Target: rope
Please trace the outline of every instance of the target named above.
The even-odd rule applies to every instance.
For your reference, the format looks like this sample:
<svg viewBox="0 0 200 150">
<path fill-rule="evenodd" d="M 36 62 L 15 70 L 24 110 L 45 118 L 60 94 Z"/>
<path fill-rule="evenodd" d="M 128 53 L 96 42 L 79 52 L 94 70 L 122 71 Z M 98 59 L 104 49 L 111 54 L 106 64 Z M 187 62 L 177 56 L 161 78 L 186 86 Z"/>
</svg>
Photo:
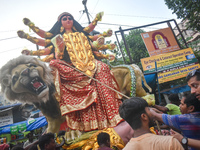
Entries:
<svg viewBox="0 0 200 150">
<path fill-rule="evenodd" d="M 123 96 L 128 99 L 129 99 L 131 98 L 122 93 L 112 88 L 105 84 L 94 78 L 89 76 L 83 72 L 72 66 L 66 63 L 65 63 L 67 66 L 73 69 L 74 69 L 79 72 L 85 75 L 91 79 L 105 86 L 111 90 Z"/>
</svg>

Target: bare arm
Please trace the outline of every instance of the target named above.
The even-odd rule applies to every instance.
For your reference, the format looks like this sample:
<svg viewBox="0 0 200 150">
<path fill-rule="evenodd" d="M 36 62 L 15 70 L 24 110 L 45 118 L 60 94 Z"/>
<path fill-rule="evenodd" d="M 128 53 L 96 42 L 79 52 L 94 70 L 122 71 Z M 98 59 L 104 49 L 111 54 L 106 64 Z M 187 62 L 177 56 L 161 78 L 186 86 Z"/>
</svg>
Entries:
<svg viewBox="0 0 200 150">
<path fill-rule="evenodd" d="M 159 110 L 163 112 L 164 113 L 168 113 L 166 112 L 170 110 L 166 107 L 158 105 L 156 105 L 152 106 Z"/>
<path fill-rule="evenodd" d="M 31 22 L 28 18 L 24 18 L 23 20 L 24 24 L 28 26 L 38 35 L 43 38 L 50 38 L 54 35 L 52 34 L 53 33 L 47 32 L 35 26 L 33 22 Z"/>
<path fill-rule="evenodd" d="M 200 140 L 196 140 L 194 139 L 188 138 L 188 146 L 198 149 L 200 149 L 200 143 L 199 145 L 200 141 Z"/>
<path fill-rule="evenodd" d="M 152 109 L 150 109 L 152 115 L 154 119 L 159 121 L 162 122 L 163 122 L 162 115 L 162 114 L 157 113 Z"/>
<path fill-rule="evenodd" d="M 89 33 L 94 30 L 94 29 L 96 26 L 98 21 L 101 21 L 102 17 L 104 13 L 102 12 L 101 12 L 97 14 L 95 18 L 92 22 L 93 23 L 91 23 L 86 27 L 83 29 L 85 32 Z"/>
<path fill-rule="evenodd" d="M 200 143 L 199 145 L 200 141 L 200 140 L 196 140 L 194 139 L 188 138 L 188 146 L 198 149 L 200 149 Z M 183 137 L 180 133 L 176 132 L 173 130 L 171 130 L 171 135 L 175 138 L 181 143 L 181 141 Z"/>
<path fill-rule="evenodd" d="M 27 150 L 33 146 L 33 145 L 38 144 L 39 140 L 37 140 L 35 141 L 24 148 L 26 150 Z"/>
</svg>

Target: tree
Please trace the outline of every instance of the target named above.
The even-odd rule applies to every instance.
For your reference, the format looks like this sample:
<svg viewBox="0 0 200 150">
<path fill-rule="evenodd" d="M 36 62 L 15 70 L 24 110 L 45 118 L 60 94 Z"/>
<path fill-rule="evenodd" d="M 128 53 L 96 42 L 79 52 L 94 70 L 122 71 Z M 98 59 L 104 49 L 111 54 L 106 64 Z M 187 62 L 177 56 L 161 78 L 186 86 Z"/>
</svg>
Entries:
<svg viewBox="0 0 200 150">
<path fill-rule="evenodd" d="M 135 64 L 139 65 L 140 68 L 142 68 L 140 60 L 142 58 L 149 57 L 148 51 L 147 51 L 144 43 L 140 34 L 140 33 L 144 33 L 145 31 L 141 29 L 134 29 L 136 30 L 131 30 L 128 35 L 125 35 L 125 39 L 127 44 L 128 45 L 131 56 L 134 63 Z M 123 40 L 120 42 L 121 48 L 125 57 L 126 62 L 129 63 L 131 63 L 130 62 Z M 115 64 L 124 63 L 122 57 L 121 52 L 118 50 L 113 52 L 117 53 L 116 54 L 116 59 Z"/>
<path fill-rule="evenodd" d="M 169 9 L 173 10 L 173 14 L 174 13 L 176 14 L 178 19 L 188 20 L 187 21 L 187 28 L 195 30 L 200 31 L 200 0 L 165 0 L 165 4 L 167 5 Z"/>
</svg>

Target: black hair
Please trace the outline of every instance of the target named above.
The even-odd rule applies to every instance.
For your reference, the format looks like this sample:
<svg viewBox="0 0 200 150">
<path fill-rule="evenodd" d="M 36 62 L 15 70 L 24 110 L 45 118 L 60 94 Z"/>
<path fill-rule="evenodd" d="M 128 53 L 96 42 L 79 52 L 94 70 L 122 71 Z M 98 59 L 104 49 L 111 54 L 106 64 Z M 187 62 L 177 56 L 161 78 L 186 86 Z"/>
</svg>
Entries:
<svg viewBox="0 0 200 150">
<path fill-rule="evenodd" d="M 129 124 L 134 130 L 140 128 L 142 125 L 141 119 L 141 115 L 142 113 L 146 113 L 145 108 L 146 107 L 148 107 L 148 103 L 142 98 L 138 97 L 133 97 L 130 99 L 124 100 L 122 104 L 119 109 L 119 113 L 122 118 L 129 123 Z"/>
<path fill-rule="evenodd" d="M 200 81 L 200 69 L 195 69 L 197 70 L 194 70 L 188 73 L 188 76 L 187 74 L 186 78 L 187 83 L 191 78 L 196 76 L 196 80 L 199 81 Z M 194 74 L 190 74 L 194 71 L 196 72 Z"/>
<path fill-rule="evenodd" d="M 24 148 L 20 146 L 15 146 L 10 150 L 24 150 Z"/>
<path fill-rule="evenodd" d="M 110 135 L 109 134 L 105 132 L 102 132 L 98 134 L 97 137 L 97 141 L 99 146 L 103 144 L 107 145 L 108 140 L 110 143 Z"/>
<path fill-rule="evenodd" d="M 60 33 L 60 28 L 62 25 L 61 20 L 63 16 L 66 16 L 66 14 L 63 15 L 58 18 L 60 18 L 48 32 L 52 33 L 53 35 L 53 37 L 59 34 L 61 34 L 61 35 L 65 33 L 65 31 L 61 32 Z M 73 17 L 74 16 L 72 16 L 69 14 L 67 14 L 73 18 L 73 25 L 78 32 L 83 32 L 86 36 L 90 35 L 86 32 L 82 30 L 85 28 L 81 26 Z M 75 32 L 75 31 L 72 27 L 72 31 Z"/>
<path fill-rule="evenodd" d="M 180 100 L 178 94 L 170 94 L 168 98 L 171 102 L 180 102 Z"/>
<path fill-rule="evenodd" d="M 45 144 L 49 144 L 51 141 L 52 138 L 54 141 L 54 134 L 52 133 L 47 133 L 43 135 L 39 138 L 39 146 L 41 150 L 44 150 L 45 148 Z"/>
<path fill-rule="evenodd" d="M 194 106 L 194 111 L 192 112 L 195 112 L 200 111 L 200 101 L 196 98 L 195 94 L 190 94 L 186 96 L 184 102 L 187 106 L 187 107 L 192 106 Z"/>
<path fill-rule="evenodd" d="M 31 146 L 28 150 L 38 150 L 37 144 L 35 144 Z"/>
<path fill-rule="evenodd" d="M 192 93 L 189 91 L 187 91 L 183 93 L 183 97 L 185 97 L 185 98 Z"/>
</svg>

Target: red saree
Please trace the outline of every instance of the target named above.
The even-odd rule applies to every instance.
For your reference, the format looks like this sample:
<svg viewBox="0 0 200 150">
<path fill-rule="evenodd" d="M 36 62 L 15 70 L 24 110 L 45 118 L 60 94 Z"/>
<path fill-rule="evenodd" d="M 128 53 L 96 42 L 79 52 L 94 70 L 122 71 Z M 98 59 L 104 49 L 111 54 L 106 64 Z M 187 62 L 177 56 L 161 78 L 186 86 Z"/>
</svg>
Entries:
<svg viewBox="0 0 200 150">
<path fill-rule="evenodd" d="M 59 100 L 62 115 L 66 115 L 67 126 L 71 128 L 71 129 L 75 129 L 85 131 L 89 131 L 97 129 L 101 129 L 109 127 L 113 127 L 123 120 L 119 115 L 118 110 L 121 103 L 121 96 L 103 85 L 93 80 L 79 72 L 71 68 L 66 65 L 67 63 L 61 60 L 53 60 L 50 62 L 50 66 L 53 70 L 53 72 L 55 79 L 55 84 L 57 91 L 58 95 L 60 95 Z M 114 89 L 119 90 L 118 86 L 107 64 L 97 60 L 96 66 L 96 70 L 93 76 L 96 79 Z"/>
</svg>

